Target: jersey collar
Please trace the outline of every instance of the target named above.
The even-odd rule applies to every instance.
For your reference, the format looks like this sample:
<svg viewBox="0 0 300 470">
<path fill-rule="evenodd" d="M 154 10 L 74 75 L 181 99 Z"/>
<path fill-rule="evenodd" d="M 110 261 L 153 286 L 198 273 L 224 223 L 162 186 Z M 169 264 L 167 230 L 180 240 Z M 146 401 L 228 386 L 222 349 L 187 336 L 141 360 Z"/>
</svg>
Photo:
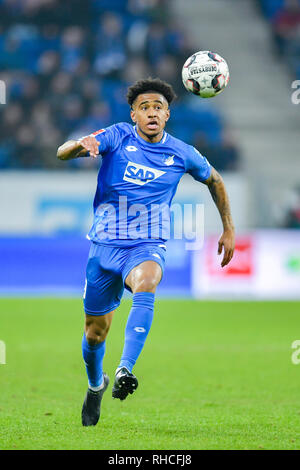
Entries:
<svg viewBox="0 0 300 470">
<path fill-rule="evenodd" d="M 160 141 L 156 143 L 152 143 L 145 141 L 142 137 L 141 138 L 137 132 L 136 126 L 133 127 L 134 133 L 137 139 L 141 142 L 145 144 L 154 145 L 161 145 L 165 143 L 168 135 L 165 131 L 163 131 L 163 135 L 161 141 Z"/>
</svg>

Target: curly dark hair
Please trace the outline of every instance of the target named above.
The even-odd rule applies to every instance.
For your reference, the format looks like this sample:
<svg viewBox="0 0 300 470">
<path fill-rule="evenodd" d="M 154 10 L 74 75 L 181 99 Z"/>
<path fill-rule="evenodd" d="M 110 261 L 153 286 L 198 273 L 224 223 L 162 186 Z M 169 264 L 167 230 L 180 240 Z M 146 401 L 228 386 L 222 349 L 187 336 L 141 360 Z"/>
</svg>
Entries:
<svg viewBox="0 0 300 470">
<path fill-rule="evenodd" d="M 169 105 L 177 97 L 171 85 L 165 82 L 158 78 L 154 78 L 149 77 L 148 79 L 143 79 L 139 80 L 132 85 L 128 89 L 127 96 L 127 100 L 131 108 L 138 95 L 149 92 L 157 92 L 161 94 L 165 97 Z"/>
</svg>

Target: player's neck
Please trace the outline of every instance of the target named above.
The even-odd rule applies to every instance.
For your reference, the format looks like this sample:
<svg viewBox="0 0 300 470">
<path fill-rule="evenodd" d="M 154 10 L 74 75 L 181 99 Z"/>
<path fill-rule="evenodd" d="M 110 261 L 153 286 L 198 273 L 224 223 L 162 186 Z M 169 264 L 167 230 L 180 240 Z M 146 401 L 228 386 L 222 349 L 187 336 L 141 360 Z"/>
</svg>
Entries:
<svg viewBox="0 0 300 470">
<path fill-rule="evenodd" d="M 164 131 L 162 130 L 159 134 L 151 136 L 150 136 L 142 131 L 138 126 L 137 124 L 136 126 L 136 130 L 139 136 L 144 140 L 149 143 L 159 143 L 162 139 Z"/>
</svg>

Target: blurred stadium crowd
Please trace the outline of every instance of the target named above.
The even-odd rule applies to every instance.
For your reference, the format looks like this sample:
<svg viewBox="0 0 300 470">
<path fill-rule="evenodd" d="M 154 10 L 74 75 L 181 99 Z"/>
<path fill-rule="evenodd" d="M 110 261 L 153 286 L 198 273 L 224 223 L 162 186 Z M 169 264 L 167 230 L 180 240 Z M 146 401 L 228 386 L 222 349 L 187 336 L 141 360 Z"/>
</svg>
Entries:
<svg viewBox="0 0 300 470">
<path fill-rule="evenodd" d="M 290 69 L 293 79 L 300 79 L 300 0 L 258 0 L 263 13 L 270 25 L 273 37 L 275 54 L 280 56 Z M 300 185 L 293 189 L 287 197 L 286 206 L 286 212 L 282 226 L 289 228 L 300 228 Z"/>
<path fill-rule="evenodd" d="M 258 0 L 262 9 L 264 15 L 270 24 L 273 36 L 276 52 L 279 53 L 290 68 L 294 77 L 300 80 L 300 0 Z"/>
<path fill-rule="evenodd" d="M 178 96 L 176 103 L 172 106 L 172 118 L 167 130 L 177 137 L 197 146 L 218 170 L 235 170 L 239 164 L 239 151 L 219 112 L 202 100 L 196 100 L 186 92 L 181 82 L 181 66 L 194 49 L 186 33 L 171 14 L 170 0 L 77 0 L 68 1 L 50 0 L 0 0 L 0 79 L 5 82 L 7 89 L 7 104 L 0 107 L 2 125 L 0 132 L 0 168 L 5 169 L 29 168 L 34 169 L 63 167 L 56 157 L 56 148 L 69 138 L 77 138 L 119 121 L 130 121 L 129 110 L 126 100 L 126 90 L 129 84 L 141 78 L 158 76 L 172 84 Z M 80 159 L 68 163 L 64 168 L 89 168 L 97 163 L 92 159 Z"/>
</svg>

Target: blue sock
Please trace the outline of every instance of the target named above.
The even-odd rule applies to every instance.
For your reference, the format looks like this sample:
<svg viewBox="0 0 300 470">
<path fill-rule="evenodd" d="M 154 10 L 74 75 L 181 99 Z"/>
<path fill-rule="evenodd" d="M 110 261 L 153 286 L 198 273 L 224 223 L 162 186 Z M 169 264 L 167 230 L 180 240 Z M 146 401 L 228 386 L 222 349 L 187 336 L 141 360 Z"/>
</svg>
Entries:
<svg viewBox="0 0 300 470">
<path fill-rule="evenodd" d="M 119 367 L 126 367 L 131 372 L 143 348 L 152 323 L 154 310 L 154 302 L 155 294 L 148 292 L 138 292 L 133 295 L 133 304 L 128 319 L 125 331 L 125 342 L 120 364 Z"/>
<path fill-rule="evenodd" d="M 103 372 L 102 367 L 103 359 L 105 351 L 105 341 L 102 342 L 94 346 L 89 345 L 87 341 L 85 333 L 84 332 L 82 342 L 82 353 L 85 364 L 88 377 L 89 387 L 92 388 L 97 388 L 101 386 L 103 382 Z"/>
</svg>

